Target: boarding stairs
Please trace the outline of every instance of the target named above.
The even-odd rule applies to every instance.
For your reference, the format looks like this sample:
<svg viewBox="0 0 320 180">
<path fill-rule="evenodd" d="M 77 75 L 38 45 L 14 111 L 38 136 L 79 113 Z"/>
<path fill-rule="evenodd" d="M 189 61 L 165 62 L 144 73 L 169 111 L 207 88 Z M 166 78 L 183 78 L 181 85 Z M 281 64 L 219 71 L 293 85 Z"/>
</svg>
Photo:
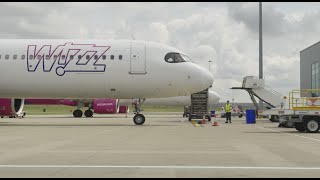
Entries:
<svg viewBox="0 0 320 180">
<path fill-rule="evenodd" d="M 258 103 L 256 101 L 254 97 L 256 97 L 271 107 L 268 108 L 277 108 L 284 109 L 288 106 L 286 101 L 287 97 L 269 87 L 270 86 L 265 85 L 265 83 L 264 79 L 260 79 L 256 77 L 252 76 L 245 76 L 243 80 L 242 87 L 233 87 L 230 89 L 239 89 L 246 90 L 249 94 L 257 110 L 258 109 L 262 109 L 258 107 Z"/>
</svg>

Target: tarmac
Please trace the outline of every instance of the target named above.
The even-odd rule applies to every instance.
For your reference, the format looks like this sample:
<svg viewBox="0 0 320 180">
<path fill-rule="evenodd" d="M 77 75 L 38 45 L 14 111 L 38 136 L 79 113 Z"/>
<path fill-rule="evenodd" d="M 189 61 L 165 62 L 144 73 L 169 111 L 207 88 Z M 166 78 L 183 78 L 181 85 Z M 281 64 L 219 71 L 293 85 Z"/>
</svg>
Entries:
<svg viewBox="0 0 320 180">
<path fill-rule="evenodd" d="M 93 118 L 74 118 L 70 115 L 28 115 L 22 119 L 0 119 L 0 177 L 36 177 L 52 178 L 61 177 L 71 178 L 78 177 L 113 177 L 117 178 L 124 177 L 133 178 L 160 177 L 187 178 L 198 177 L 202 178 L 213 177 L 248 177 L 252 178 L 257 177 L 295 177 L 320 177 L 320 133 L 301 133 L 292 128 L 279 128 L 277 123 L 273 123 L 266 119 L 257 119 L 255 124 L 246 124 L 246 118 L 232 117 L 232 124 L 225 124 L 225 120 L 221 118 L 214 118 L 202 126 L 196 126 L 183 117 L 181 113 L 145 113 L 146 121 L 142 126 L 135 125 L 132 120 L 133 114 L 129 113 L 126 119 L 125 114 L 97 115 Z M 220 126 L 212 126 L 214 120 Z"/>
</svg>

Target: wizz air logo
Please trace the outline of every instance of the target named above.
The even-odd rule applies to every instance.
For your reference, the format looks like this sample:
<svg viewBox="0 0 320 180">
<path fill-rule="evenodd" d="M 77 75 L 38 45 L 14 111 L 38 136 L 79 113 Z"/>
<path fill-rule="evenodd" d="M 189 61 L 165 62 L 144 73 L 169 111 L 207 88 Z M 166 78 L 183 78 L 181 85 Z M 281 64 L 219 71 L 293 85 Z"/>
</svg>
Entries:
<svg viewBox="0 0 320 180">
<path fill-rule="evenodd" d="M 111 47 L 109 46 L 98 46 L 95 44 L 80 44 L 66 43 L 63 45 L 54 46 L 52 45 L 41 45 L 43 46 L 35 45 L 28 45 L 27 52 L 27 66 L 29 72 L 33 72 L 43 70 L 43 72 L 50 72 L 54 70 L 58 76 L 63 76 L 67 72 L 105 72 L 106 68 L 105 62 L 102 62 L 102 59 L 105 59 L 105 55 L 106 51 Z"/>
</svg>

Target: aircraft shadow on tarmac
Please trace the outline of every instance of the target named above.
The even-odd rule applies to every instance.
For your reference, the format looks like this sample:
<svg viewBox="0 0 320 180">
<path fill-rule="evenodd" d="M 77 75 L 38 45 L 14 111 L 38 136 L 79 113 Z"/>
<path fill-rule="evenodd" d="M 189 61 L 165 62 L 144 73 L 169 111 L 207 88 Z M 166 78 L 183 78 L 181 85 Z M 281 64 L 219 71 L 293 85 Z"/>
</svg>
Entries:
<svg viewBox="0 0 320 180">
<path fill-rule="evenodd" d="M 113 119 L 111 118 L 118 119 L 120 118 L 125 119 L 131 119 L 134 117 L 132 116 L 125 117 L 119 116 L 103 116 L 86 118 L 86 117 L 81 118 L 77 118 L 70 116 L 66 116 L 52 117 L 40 116 L 38 117 L 31 117 L 34 118 L 38 118 L 36 119 L 40 118 L 55 119 L 59 119 L 63 118 L 79 120 L 84 120 L 89 119 L 87 120 L 94 119 Z M 146 116 L 146 118 L 162 119 L 164 118 L 168 119 L 171 118 L 169 119 L 177 118 L 181 118 L 180 116 L 174 117 L 170 116 L 166 117 L 167 116 L 156 117 L 150 116 Z M 27 116 L 26 118 L 28 118 Z"/>
<path fill-rule="evenodd" d="M 296 130 L 294 131 L 295 130 L 291 131 L 285 131 L 277 132 L 273 132 L 267 131 L 269 132 L 260 132 L 262 131 L 256 132 L 245 132 L 243 133 L 256 134 L 280 134 L 284 133 L 297 134 L 310 134 L 305 132 L 300 132 Z"/>
<path fill-rule="evenodd" d="M 92 124 L 57 124 L 51 123 L 53 124 L 45 123 L 46 124 L 42 123 L 37 124 L 35 123 L 29 123 L 11 122 L 0 122 L 0 127 L 3 126 L 29 126 L 34 127 L 38 126 L 51 127 L 82 127 L 80 126 L 85 127 L 87 126 L 92 127 L 111 126 L 124 126 L 131 127 L 136 126 L 137 128 L 142 127 L 148 127 L 153 126 L 151 127 L 162 126 L 179 126 L 177 125 L 169 125 L 151 124 L 138 125 L 132 124 L 96 124 L 98 123 Z"/>
</svg>

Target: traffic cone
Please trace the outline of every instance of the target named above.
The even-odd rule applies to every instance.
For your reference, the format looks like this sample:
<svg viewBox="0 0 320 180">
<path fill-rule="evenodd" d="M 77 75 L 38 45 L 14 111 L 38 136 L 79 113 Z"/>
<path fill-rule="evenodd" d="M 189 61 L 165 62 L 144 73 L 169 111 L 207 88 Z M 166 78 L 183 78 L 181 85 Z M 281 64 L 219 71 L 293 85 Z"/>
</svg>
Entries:
<svg viewBox="0 0 320 180">
<path fill-rule="evenodd" d="M 214 122 L 212 126 L 219 126 L 217 121 L 216 120 L 216 114 L 213 116 L 215 117 Z"/>
<path fill-rule="evenodd" d="M 205 119 L 205 115 L 203 115 L 202 124 L 206 124 Z"/>
</svg>

